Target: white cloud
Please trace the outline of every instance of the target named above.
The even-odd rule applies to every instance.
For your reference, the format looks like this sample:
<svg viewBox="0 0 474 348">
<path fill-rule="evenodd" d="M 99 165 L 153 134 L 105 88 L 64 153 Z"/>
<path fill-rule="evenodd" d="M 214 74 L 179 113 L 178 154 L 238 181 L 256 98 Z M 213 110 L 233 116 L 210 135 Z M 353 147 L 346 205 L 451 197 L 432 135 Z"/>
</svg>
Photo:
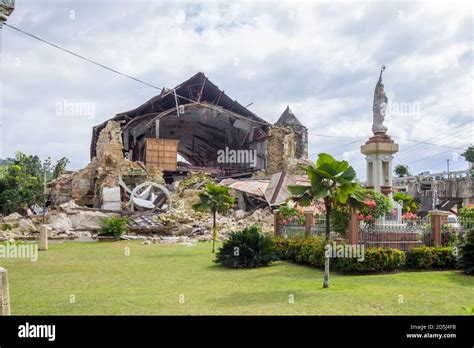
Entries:
<svg viewBox="0 0 474 348">
<path fill-rule="evenodd" d="M 236 2 L 166 2 L 138 1 L 130 5 L 128 1 L 76 2 L 70 1 L 37 3 L 31 0 L 18 3 L 9 23 L 114 68 L 161 87 L 172 87 L 201 70 L 231 96 L 246 105 L 253 102 L 251 109 L 268 121 L 275 121 L 288 104 L 312 133 L 345 136 L 362 136 L 370 133 L 373 90 L 382 64 L 388 67 L 384 77 L 386 92 L 394 103 L 420 103 L 420 113 L 416 115 L 392 115 L 387 120 L 390 135 L 406 138 L 424 140 L 472 118 L 472 79 L 471 5 L 449 5 L 422 3 L 390 3 Z M 75 170 L 88 162 L 91 127 L 121 112 L 138 106 L 158 91 L 99 68 L 4 27 L 4 66 L 2 76 L 4 87 L 4 156 L 12 156 L 15 150 L 58 158 L 64 155 L 70 157 Z M 354 139 L 310 137 L 310 153 L 331 149 L 335 155 L 346 151 L 356 167 L 363 168 L 364 160 Z M 95 119 L 54 116 L 54 105 L 64 99 L 96 103 Z M 431 160 L 416 163 L 416 169 L 439 170 L 445 166 L 444 148 L 433 148 Z M 413 142 L 398 140 L 401 145 L 400 158 L 410 162 L 424 157 L 421 146 L 417 152 L 404 152 Z M 447 142 L 463 147 L 473 141 L 469 133 L 454 133 L 459 136 Z"/>
</svg>

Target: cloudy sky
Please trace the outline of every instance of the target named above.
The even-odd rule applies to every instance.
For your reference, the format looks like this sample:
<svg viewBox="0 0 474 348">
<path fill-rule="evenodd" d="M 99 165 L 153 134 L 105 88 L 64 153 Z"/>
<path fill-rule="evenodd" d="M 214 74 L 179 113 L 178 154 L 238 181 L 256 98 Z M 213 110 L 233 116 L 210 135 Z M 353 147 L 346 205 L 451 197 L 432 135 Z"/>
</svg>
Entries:
<svg viewBox="0 0 474 348">
<path fill-rule="evenodd" d="M 244 105 L 253 103 L 249 108 L 264 119 L 274 123 L 288 104 L 309 131 L 309 154 L 325 151 L 351 162 L 361 178 L 365 178 L 364 159 L 358 148 L 371 133 L 373 92 L 382 63 L 387 66 L 384 76 L 385 89 L 390 101 L 386 124 L 401 147 L 394 164 L 408 164 L 413 173 L 445 170 L 447 159 L 451 161 L 451 170 L 467 169 L 467 163 L 458 154 L 474 140 L 473 115 L 473 7 L 467 2 L 428 3 L 424 2 L 272 2 L 120 1 L 54 1 L 18 0 L 9 24 L 115 69 L 161 87 L 174 87 L 200 70 L 229 95 Z M 11 157 L 17 150 L 55 159 L 65 156 L 71 160 L 71 169 L 79 169 L 88 163 L 91 128 L 120 112 L 135 108 L 160 91 L 102 69 L 4 26 L 3 33 L 3 70 L 0 74 L 3 86 L 3 124 L 2 157 Z M 61 110 L 70 102 L 85 109 L 70 115 Z M 417 143 L 412 140 L 438 144 Z"/>
</svg>

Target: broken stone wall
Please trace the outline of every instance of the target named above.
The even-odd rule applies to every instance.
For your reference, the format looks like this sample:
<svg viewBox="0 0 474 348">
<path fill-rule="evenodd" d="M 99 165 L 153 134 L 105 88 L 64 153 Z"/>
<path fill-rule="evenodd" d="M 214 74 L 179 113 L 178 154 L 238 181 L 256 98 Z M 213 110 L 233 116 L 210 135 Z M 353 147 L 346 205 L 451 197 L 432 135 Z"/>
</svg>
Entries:
<svg viewBox="0 0 474 348">
<path fill-rule="evenodd" d="M 308 157 L 308 133 L 306 128 L 304 127 L 293 127 L 295 134 L 296 145 L 295 152 L 295 158 L 298 159 L 307 159 Z"/>
<path fill-rule="evenodd" d="M 55 202 L 56 206 L 72 198 L 79 206 L 101 207 L 102 199 L 102 193 L 104 188 L 109 188 L 120 187 L 119 178 L 132 172 L 135 173 L 140 172 L 147 181 L 152 181 L 160 184 L 164 183 L 162 173 L 156 167 L 149 170 L 143 166 L 143 164 L 125 159 L 123 155 L 123 148 L 120 124 L 114 121 L 109 121 L 99 135 L 96 148 L 96 155 L 86 167 L 70 175 L 68 179 L 65 178 L 57 183 L 51 183 L 50 194 L 63 197 Z"/>
<path fill-rule="evenodd" d="M 273 174 L 282 171 L 286 171 L 291 174 L 300 174 L 299 165 L 306 163 L 308 156 L 308 138 L 307 129 L 304 127 L 285 125 L 274 125 L 270 128 L 267 149 L 267 165 L 266 174 Z"/>
</svg>

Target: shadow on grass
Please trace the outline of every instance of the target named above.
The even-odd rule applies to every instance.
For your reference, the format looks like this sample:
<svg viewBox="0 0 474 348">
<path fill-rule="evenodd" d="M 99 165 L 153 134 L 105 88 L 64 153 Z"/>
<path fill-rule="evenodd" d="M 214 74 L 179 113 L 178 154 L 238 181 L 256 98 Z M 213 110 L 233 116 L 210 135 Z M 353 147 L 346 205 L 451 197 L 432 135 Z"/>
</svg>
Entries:
<svg viewBox="0 0 474 348">
<path fill-rule="evenodd" d="M 451 281 L 456 282 L 458 285 L 470 287 L 474 287 L 474 275 L 469 275 L 464 273 L 460 270 L 455 270 L 457 271 L 451 271 L 447 276 L 447 278 Z"/>
<path fill-rule="evenodd" d="M 211 305 L 217 305 L 221 307 L 251 306 L 256 305 L 264 306 L 270 304 L 290 305 L 290 295 L 296 301 L 300 301 L 303 299 L 310 299 L 315 295 L 308 292 L 287 290 L 288 291 L 270 291 L 266 290 L 261 292 L 234 292 L 221 297 L 205 300 Z"/>
<path fill-rule="evenodd" d="M 273 263 L 271 265 L 267 266 L 252 268 L 237 268 L 227 267 L 216 263 L 212 260 L 210 266 L 209 264 L 206 268 L 205 266 L 206 270 L 219 272 L 226 271 L 232 272 L 245 271 L 249 272 L 263 270 L 269 270 L 280 269 L 284 267 L 285 265 L 279 262 Z M 259 276 L 272 276 L 276 273 L 261 274 L 259 271 Z"/>
<path fill-rule="evenodd" d="M 141 257 L 147 259 L 151 258 L 152 259 L 161 259 L 184 258 L 182 257 L 191 258 L 198 258 L 201 256 L 196 254 L 188 253 L 184 253 L 169 252 L 165 253 L 159 253 L 142 255 Z"/>
</svg>

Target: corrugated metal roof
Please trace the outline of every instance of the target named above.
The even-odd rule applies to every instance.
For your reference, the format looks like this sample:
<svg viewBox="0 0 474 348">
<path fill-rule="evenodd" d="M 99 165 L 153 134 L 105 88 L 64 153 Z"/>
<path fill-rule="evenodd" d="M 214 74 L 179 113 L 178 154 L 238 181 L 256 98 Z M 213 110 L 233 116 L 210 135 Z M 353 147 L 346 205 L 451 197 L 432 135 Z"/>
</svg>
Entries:
<svg viewBox="0 0 474 348">
<path fill-rule="evenodd" d="M 229 187 L 233 189 L 253 195 L 257 196 L 261 196 L 263 197 L 266 190 L 269 184 L 269 180 L 260 180 L 250 179 L 242 180 L 228 179 L 224 179 L 218 184 Z"/>
</svg>

